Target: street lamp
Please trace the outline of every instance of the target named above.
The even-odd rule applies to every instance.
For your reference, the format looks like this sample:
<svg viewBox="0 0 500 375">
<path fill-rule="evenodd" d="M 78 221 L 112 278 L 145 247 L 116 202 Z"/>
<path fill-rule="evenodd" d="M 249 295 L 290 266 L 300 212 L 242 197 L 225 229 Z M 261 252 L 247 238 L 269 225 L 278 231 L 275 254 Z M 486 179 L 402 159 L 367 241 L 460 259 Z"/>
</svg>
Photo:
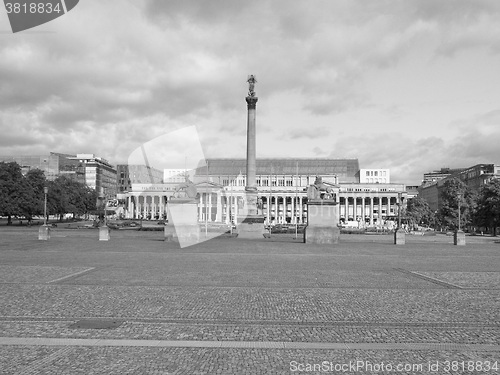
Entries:
<svg viewBox="0 0 500 375">
<path fill-rule="evenodd" d="M 405 243 L 405 231 L 401 231 L 401 214 L 402 194 L 400 191 L 398 194 L 397 203 L 396 201 L 398 208 L 398 226 L 395 232 L 394 233 L 394 244 L 399 245 L 404 245 Z"/>
<path fill-rule="evenodd" d="M 461 206 L 462 194 L 458 193 L 458 228 L 456 232 L 454 234 L 454 245 L 465 245 L 465 234 L 461 229 Z"/>
<path fill-rule="evenodd" d="M 47 200 L 48 188 L 46 185 L 44 188 L 44 224 L 46 227 L 47 223 Z"/>
<path fill-rule="evenodd" d="M 38 235 L 38 239 L 41 240 L 49 240 L 50 236 L 49 228 L 47 225 L 47 200 L 48 188 L 46 185 L 43 190 L 44 192 L 44 223 L 43 225 L 39 227 Z"/>
</svg>

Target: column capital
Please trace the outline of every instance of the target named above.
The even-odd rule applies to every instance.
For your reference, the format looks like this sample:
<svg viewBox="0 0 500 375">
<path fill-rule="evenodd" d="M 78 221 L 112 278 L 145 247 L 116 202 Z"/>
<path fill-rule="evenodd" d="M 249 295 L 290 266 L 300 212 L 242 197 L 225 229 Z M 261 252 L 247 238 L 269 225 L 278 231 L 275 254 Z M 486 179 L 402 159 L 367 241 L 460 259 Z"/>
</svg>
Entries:
<svg viewBox="0 0 500 375">
<path fill-rule="evenodd" d="M 249 109 L 254 109 L 256 108 L 256 104 L 258 100 L 258 97 L 253 96 L 248 96 L 246 97 L 247 107 Z"/>
</svg>

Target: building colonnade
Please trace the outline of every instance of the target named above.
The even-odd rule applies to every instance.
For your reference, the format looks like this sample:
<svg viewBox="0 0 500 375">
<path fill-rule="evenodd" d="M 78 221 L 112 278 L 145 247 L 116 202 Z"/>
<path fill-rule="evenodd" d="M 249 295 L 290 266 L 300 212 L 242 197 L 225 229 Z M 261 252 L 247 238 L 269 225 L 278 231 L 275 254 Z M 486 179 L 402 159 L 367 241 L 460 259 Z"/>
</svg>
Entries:
<svg viewBox="0 0 500 375">
<path fill-rule="evenodd" d="M 340 188 L 336 198 L 340 222 L 358 222 L 360 226 L 369 226 L 380 225 L 383 219 L 397 215 L 398 195 L 403 189 L 393 188 L 389 191 L 375 191 L 369 188 L 365 188 L 366 192 L 353 190 L 364 190 L 359 188 Z M 266 224 L 305 224 L 307 220 L 307 194 L 303 191 L 266 191 L 258 189 L 258 213 L 264 216 Z M 244 204 L 245 194 L 243 189 L 233 190 L 218 186 L 206 188 L 199 188 L 198 213 L 199 222 L 227 223 L 238 224 L 238 216 L 242 211 Z M 172 195 L 172 191 L 164 192 L 156 191 L 152 192 L 130 192 L 125 194 L 125 218 L 155 220 L 168 219 L 167 203 Z"/>
</svg>

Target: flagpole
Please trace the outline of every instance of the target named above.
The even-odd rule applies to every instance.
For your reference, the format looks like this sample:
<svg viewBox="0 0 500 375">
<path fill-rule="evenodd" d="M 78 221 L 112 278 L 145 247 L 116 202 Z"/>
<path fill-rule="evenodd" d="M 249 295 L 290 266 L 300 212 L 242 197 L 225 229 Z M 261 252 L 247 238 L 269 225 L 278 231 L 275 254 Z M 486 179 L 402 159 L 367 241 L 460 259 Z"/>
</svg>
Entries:
<svg viewBox="0 0 500 375">
<path fill-rule="evenodd" d="M 268 203 L 269 209 L 269 215 L 268 219 L 269 229 L 269 237 L 271 237 L 272 231 L 271 225 L 272 226 L 271 220 L 272 212 L 271 214 L 272 204 L 272 190 L 273 170 L 273 166 L 271 165 L 270 183 L 269 194 L 269 205 Z"/>
<path fill-rule="evenodd" d="M 209 182 L 208 184 L 209 179 L 208 174 L 208 160 L 206 160 L 206 169 L 207 191 L 205 194 L 205 235 L 207 238 L 208 234 L 208 215 L 207 208 L 208 192 L 208 188 Z"/>
<path fill-rule="evenodd" d="M 295 218 L 295 239 L 299 238 L 298 237 L 298 231 L 297 214 L 297 209 L 296 205 L 298 204 L 298 161 L 296 161 L 296 168 L 295 195 L 295 204 L 293 205 L 294 209 L 294 213 L 293 214 Z"/>
</svg>

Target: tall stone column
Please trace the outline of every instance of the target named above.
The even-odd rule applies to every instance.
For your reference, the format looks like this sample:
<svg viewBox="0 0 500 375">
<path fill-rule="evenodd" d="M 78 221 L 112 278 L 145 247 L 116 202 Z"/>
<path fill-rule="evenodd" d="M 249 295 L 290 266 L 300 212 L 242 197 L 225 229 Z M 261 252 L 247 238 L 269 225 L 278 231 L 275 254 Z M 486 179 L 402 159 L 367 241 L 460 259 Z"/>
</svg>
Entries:
<svg viewBox="0 0 500 375">
<path fill-rule="evenodd" d="M 263 238 L 264 228 L 264 216 L 258 215 L 257 206 L 256 164 L 256 105 L 258 98 L 255 93 L 254 89 L 256 81 L 255 76 L 250 75 L 247 81 L 249 85 L 249 92 L 246 98 L 247 108 L 247 142 L 246 165 L 246 180 L 244 206 L 244 216 L 239 220 L 240 224 L 238 230 L 238 238 L 254 239 L 259 238 Z"/>
<path fill-rule="evenodd" d="M 246 194 L 247 215 L 257 215 L 257 197 L 256 174 L 256 104 L 259 99 L 255 96 L 247 96 L 246 99 L 248 111 L 247 120 L 247 147 L 246 170 L 246 184 L 245 188 Z"/>
</svg>

